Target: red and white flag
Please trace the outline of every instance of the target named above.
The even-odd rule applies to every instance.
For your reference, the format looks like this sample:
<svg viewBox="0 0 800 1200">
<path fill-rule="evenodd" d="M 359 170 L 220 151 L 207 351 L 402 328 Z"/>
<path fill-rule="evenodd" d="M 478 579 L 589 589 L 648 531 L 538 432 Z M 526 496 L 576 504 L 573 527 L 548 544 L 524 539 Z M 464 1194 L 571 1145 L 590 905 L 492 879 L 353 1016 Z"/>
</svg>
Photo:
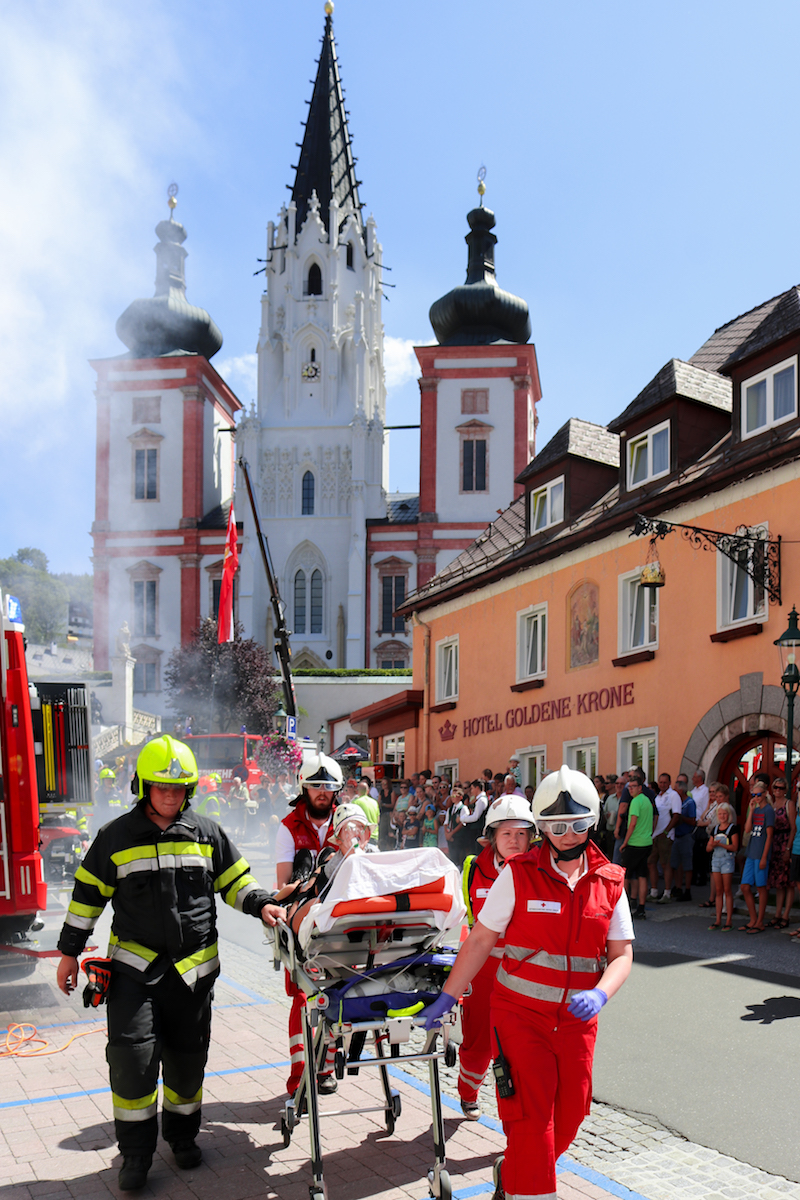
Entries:
<svg viewBox="0 0 800 1200">
<path fill-rule="evenodd" d="M 234 504 L 232 499 L 229 517 L 223 563 L 223 570 L 221 582 L 218 617 L 218 643 L 225 643 L 234 640 L 234 613 L 233 609 L 234 579 L 238 566 L 237 530 L 234 513 Z"/>
</svg>

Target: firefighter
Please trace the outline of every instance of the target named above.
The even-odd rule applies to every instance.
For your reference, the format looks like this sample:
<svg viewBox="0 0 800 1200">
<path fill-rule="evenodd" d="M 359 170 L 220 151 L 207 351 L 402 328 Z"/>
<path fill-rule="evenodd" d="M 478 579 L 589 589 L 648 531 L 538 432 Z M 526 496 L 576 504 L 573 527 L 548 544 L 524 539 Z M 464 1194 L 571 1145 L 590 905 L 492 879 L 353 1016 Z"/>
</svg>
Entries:
<svg viewBox="0 0 800 1200">
<path fill-rule="evenodd" d="M 599 797 L 589 778 L 564 766 L 544 779 L 534 795 L 533 816 L 543 844 L 512 859 L 493 885 L 441 995 L 424 1011 L 426 1028 L 433 1028 L 449 1010 L 486 961 L 500 936 L 506 938 L 492 998 L 490 1016 L 500 1115 L 507 1138 L 506 1155 L 495 1164 L 495 1200 L 556 1200 L 555 1160 L 568 1148 L 590 1108 L 593 1051 L 597 1030 L 597 1013 L 628 977 L 632 961 L 633 928 L 623 886 L 624 870 L 611 864 L 588 837 L 599 818 Z"/>
<path fill-rule="evenodd" d="M 205 776 L 199 780 L 196 791 L 198 799 L 194 809 L 198 815 L 205 815 L 218 822 L 220 821 L 221 811 L 221 805 L 216 783 L 213 776 Z"/>
<path fill-rule="evenodd" d="M 291 810 L 279 826 L 275 847 L 277 886 L 278 891 L 294 878 L 310 876 L 319 851 L 326 845 L 334 845 L 332 823 L 334 800 L 344 784 L 340 765 L 329 757 L 321 753 L 306 758 L 299 773 L 300 793 L 290 803 Z M 303 1073 L 302 1009 L 307 997 L 292 981 L 286 971 L 285 989 L 292 1002 L 289 1018 L 289 1035 L 290 1071 L 286 1086 L 290 1097 L 297 1090 Z M 325 1070 L 318 1075 L 318 1086 L 321 1094 L 331 1094 L 337 1090 L 332 1063 L 326 1061 Z"/>
<path fill-rule="evenodd" d="M 197 816 L 188 805 L 198 780 L 197 764 L 188 746 L 167 735 L 152 740 L 141 750 L 131 786 L 138 803 L 104 827 L 96 837 L 77 873 L 72 901 L 57 945 L 62 954 L 57 973 L 59 987 L 67 994 L 77 985 L 78 958 L 109 898 L 114 911 L 109 948 L 111 967 L 108 994 L 108 1060 L 117 1140 L 123 1157 L 118 1186 L 127 1192 L 144 1187 L 157 1139 L 157 1088 L 160 1064 L 163 1072 L 162 1135 L 171 1146 L 179 1168 L 197 1167 L 203 1155 L 195 1140 L 200 1126 L 203 1075 L 209 1046 L 213 983 L 219 973 L 215 900 L 216 892 L 229 904 L 273 926 L 285 913 L 259 885 L 223 830 L 207 817 Z"/>
<path fill-rule="evenodd" d="M 469 856 L 463 864 L 463 889 L 470 929 L 480 913 L 494 881 L 509 859 L 528 850 L 535 831 L 531 807 L 526 799 L 513 795 L 500 797 L 489 809 L 485 821 L 483 842 L 485 846 L 477 856 Z M 462 1010 L 463 1039 L 459 1052 L 459 1067 L 458 1090 L 463 1114 L 470 1120 L 478 1120 L 481 1114 L 478 1093 L 492 1057 L 491 1030 L 489 1019 L 490 1001 L 502 953 L 503 939 L 499 938 L 488 959 L 473 980 L 470 995 L 464 998 Z"/>
</svg>

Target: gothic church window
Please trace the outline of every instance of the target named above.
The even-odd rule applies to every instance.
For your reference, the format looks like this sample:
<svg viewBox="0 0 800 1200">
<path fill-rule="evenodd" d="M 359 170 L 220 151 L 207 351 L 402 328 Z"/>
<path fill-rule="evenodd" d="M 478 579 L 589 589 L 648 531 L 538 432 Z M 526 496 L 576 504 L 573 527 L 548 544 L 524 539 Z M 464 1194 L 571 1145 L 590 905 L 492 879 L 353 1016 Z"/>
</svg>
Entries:
<svg viewBox="0 0 800 1200">
<path fill-rule="evenodd" d="M 312 263 L 309 268 L 307 277 L 306 286 L 304 290 L 307 296 L 322 296 L 322 275 L 320 266 L 316 263 Z"/>
<path fill-rule="evenodd" d="M 306 471 L 303 476 L 302 483 L 302 506 L 301 511 L 302 515 L 314 515 L 315 507 L 315 477 L 311 471 Z"/>
<path fill-rule="evenodd" d="M 295 575 L 294 582 L 294 632 L 298 634 L 305 634 L 306 630 L 306 579 L 304 571 L 298 570 Z"/>
<path fill-rule="evenodd" d="M 305 571 L 299 568 L 294 577 L 294 633 L 299 634 L 322 634 L 323 617 L 323 579 L 320 569 L 314 569 L 311 575 L 309 589 Z M 310 589 L 310 606 L 308 603 Z"/>
<path fill-rule="evenodd" d="M 354 251 L 352 242 L 348 242 L 346 249 L 346 265 L 348 269 L 353 270 L 354 268 Z"/>
<path fill-rule="evenodd" d="M 323 590 L 322 575 L 320 569 L 315 569 L 311 576 L 311 610 L 310 631 L 312 634 L 317 633 L 322 633 L 322 612 Z"/>
</svg>

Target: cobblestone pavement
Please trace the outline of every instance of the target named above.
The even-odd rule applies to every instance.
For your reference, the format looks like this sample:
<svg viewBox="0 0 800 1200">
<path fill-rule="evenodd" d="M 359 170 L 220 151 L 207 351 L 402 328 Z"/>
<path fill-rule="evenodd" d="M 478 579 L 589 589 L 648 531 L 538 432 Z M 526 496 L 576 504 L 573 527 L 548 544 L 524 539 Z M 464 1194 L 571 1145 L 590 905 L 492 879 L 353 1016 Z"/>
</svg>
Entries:
<svg viewBox="0 0 800 1200">
<path fill-rule="evenodd" d="M 286 999 L 282 972 L 272 972 L 270 948 L 253 950 L 223 938 L 223 974 L 217 986 L 214 1025 L 200 1139 L 205 1163 L 195 1171 L 178 1172 L 168 1148 L 160 1142 L 145 1194 L 188 1200 L 246 1200 L 250 1195 L 280 1200 L 306 1200 L 310 1180 L 308 1133 L 303 1123 L 286 1149 L 279 1130 L 287 1065 Z M 5 1058 L 0 1064 L 0 1200 L 48 1198 L 99 1200 L 119 1195 L 116 1180 L 119 1163 L 111 1121 L 102 1024 L 89 1018 L 78 997 L 64 998 L 55 988 L 55 958 L 44 958 L 27 974 L 0 975 L 0 1028 L 14 1021 L 31 1020 L 55 1047 L 62 1047 L 73 1034 L 89 1032 L 61 1053 L 42 1059 Z M 596 1103 L 570 1151 L 559 1163 L 558 1200 L 601 1200 L 609 1196 L 638 1200 L 800 1200 L 800 1184 L 769 1174 L 679 1136 L 652 1117 Z M 328 1200 L 425 1200 L 427 1172 L 433 1160 L 427 1066 L 409 1063 L 390 1067 L 393 1085 L 401 1092 L 403 1109 L 394 1137 L 386 1136 L 381 1112 L 322 1123 L 322 1137 Z M 456 1200 L 492 1195 L 491 1164 L 504 1145 L 492 1087 L 483 1087 L 483 1115 L 479 1123 L 462 1120 L 456 1089 L 457 1069 L 440 1066 L 449 1166 Z M 346 1077 L 337 1097 L 324 1099 L 323 1109 L 382 1103 L 377 1072 L 364 1070 L 356 1078 Z M 14 965 L 13 956 L 0 954 L 0 966 Z"/>
</svg>

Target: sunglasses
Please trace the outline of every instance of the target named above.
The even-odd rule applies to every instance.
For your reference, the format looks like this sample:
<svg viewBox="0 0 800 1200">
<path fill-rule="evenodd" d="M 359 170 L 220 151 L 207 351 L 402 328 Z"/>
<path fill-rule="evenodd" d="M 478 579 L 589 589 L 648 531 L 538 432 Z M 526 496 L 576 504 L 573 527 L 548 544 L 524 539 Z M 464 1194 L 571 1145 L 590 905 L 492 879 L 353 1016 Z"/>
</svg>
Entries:
<svg viewBox="0 0 800 1200">
<path fill-rule="evenodd" d="M 544 821 L 540 820 L 538 823 L 543 832 L 547 832 L 553 836 L 561 836 L 570 830 L 578 834 L 585 832 L 593 827 L 594 821 L 592 818 L 581 818 L 571 822 L 559 821 Z"/>
</svg>

